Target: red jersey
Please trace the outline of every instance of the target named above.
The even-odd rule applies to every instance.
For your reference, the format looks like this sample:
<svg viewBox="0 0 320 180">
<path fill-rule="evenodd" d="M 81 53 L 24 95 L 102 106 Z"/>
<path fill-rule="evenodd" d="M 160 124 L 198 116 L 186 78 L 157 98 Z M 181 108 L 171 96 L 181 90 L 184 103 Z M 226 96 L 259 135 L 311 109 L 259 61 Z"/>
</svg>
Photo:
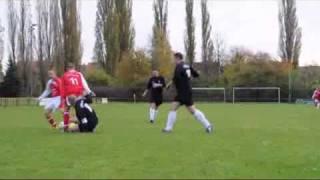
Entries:
<svg viewBox="0 0 320 180">
<path fill-rule="evenodd" d="M 50 90 L 51 94 L 51 98 L 52 97 L 62 96 L 62 86 L 60 78 L 56 78 L 52 79 L 49 85 Z"/>
<path fill-rule="evenodd" d="M 316 90 L 313 95 L 313 98 L 319 100 L 320 100 L 320 90 Z"/>
<path fill-rule="evenodd" d="M 83 95 L 84 89 L 82 81 L 82 74 L 79 72 L 74 70 L 70 70 L 70 71 L 64 73 L 63 78 L 62 76 L 62 81 L 64 93 L 64 97 L 71 95 L 74 95 L 79 96 Z"/>
<path fill-rule="evenodd" d="M 48 97 L 55 97 L 62 96 L 63 94 L 62 83 L 60 79 L 58 78 L 54 78 L 52 79 L 51 79 L 47 82 L 46 87 L 46 88 L 42 94 L 39 98 L 40 99 Z"/>
</svg>

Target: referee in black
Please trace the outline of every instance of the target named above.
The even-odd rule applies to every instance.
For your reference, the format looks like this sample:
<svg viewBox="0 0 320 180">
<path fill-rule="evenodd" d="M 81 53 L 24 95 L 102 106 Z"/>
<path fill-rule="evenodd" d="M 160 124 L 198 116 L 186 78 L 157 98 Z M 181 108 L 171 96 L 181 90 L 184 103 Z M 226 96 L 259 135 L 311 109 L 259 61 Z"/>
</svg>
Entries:
<svg viewBox="0 0 320 180">
<path fill-rule="evenodd" d="M 195 118 L 197 120 L 203 125 L 207 133 L 211 133 L 213 131 L 213 127 L 209 121 L 208 121 L 203 113 L 194 106 L 194 103 L 192 97 L 192 93 L 191 78 L 195 78 L 199 77 L 199 73 L 193 69 L 193 68 L 183 62 L 183 55 L 180 53 L 175 53 L 174 56 L 176 64 L 174 75 L 172 82 L 175 86 L 176 88 L 177 94 L 172 104 L 172 108 L 168 115 L 166 126 L 163 130 L 163 132 L 167 133 L 172 132 L 174 125 L 176 121 L 177 114 L 176 110 L 177 111 L 181 105 L 185 105 L 187 109 Z M 169 82 L 168 87 L 172 84 L 170 83 Z"/>
<path fill-rule="evenodd" d="M 159 73 L 159 71 L 156 70 L 152 71 L 152 76 L 149 80 L 147 86 L 147 88 L 142 95 L 144 98 L 149 91 L 149 98 L 150 106 L 149 113 L 150 123 L 154 123 L 156 119 L 158 112 L 159 106 L 162 104 L 163 100 L 163 90 L 166 86 L 166 84 L 165 80 Z"/>
</svg>

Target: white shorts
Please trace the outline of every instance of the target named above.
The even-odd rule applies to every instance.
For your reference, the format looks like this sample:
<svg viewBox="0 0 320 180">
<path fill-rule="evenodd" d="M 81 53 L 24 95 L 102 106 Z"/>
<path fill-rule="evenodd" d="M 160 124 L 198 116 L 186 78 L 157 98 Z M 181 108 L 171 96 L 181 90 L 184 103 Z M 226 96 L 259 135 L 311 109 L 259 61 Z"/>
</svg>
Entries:
<svg viewBox="0 0 320 180">
<path fill-rule="evenodd" d="M 61 102 L 61 97 L 59 96 L 51 98 L 45 98 L 40 101 L 40 106 L 44 106 L 44 109 L 47 110 L 53 111 L 53 112 L 57 110 L 58 109 L 59 109 Z"/>
<path fill-rule="evenodd" d="M 317 104 L 319 104 L 320 102 L 318 99 L 316 99 L 313 101 Z"/>
</svg>

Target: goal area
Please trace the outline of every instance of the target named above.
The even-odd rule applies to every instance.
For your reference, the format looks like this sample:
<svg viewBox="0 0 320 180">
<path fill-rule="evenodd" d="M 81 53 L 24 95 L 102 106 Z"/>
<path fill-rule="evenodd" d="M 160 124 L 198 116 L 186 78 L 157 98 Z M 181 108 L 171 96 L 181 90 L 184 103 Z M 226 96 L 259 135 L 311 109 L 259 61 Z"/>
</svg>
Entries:
<svg viewBox="0 0 320 180">
<path fill-rule="evenodd" d="M 281 103 L 281 88 L 279 87 L 234 87 L 233 90 L 233 103 L 240 102 L 274 102 Z"/>
<path fill-rule="evenodd" d="M 202 87 L 195 87 L 197 88 L 192 88 L 193 94 L 193 96 L 194 100 L 202 102 L 226 102 L 226 89 L 222 87 L 214 87 L 210 88 Z"/>
</svg>

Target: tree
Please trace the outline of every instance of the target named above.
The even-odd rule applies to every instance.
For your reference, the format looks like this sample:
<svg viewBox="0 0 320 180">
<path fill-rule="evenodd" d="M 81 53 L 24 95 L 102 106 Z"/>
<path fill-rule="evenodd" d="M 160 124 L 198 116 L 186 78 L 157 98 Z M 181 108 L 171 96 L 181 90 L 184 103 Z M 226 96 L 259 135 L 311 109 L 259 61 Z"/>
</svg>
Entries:
<svg viewBox="0 0 320 180">
<path fill-rule="evenodd" d="M 3 58 L 4 54 L 4 41 L 3 36 L 4 28 L 1 23 L 1 19 L 0 21 L 0 82 L 2 82 L 3 78 L 2 63 Z"/>
<path fill-rule="evenodd" d="M 209 61 L 213 61 L 214 57 L 213 56 L 214 46 L 211 36 L 212 27 L 210 23 L 210 16 L 207 5 L 207 0 L 201 0 L 201 4 L 202 22 L 202 61 L 205 65 L 205 67 L 208 67 L 207 65 Z M 208 75 L 209 73 L 209 69 L 207 68 L 205 70 L 205 74 Z"/>
<path fill-rule="evenodd" d="M 104 70 L 102 68 L 96 67 L 98 68 L 87 69 L 85 72 L 86 79 L 91 86 L 106 86 L 110 85 L 112 79 L 111 78 L 108 74 L 106 74 Z"/>
<path fill-rule="evenodd" d="M 299 58 L 300 54 L 301 46 L 302 31 L 298 24 L 298 19 L 296 13 L 296 1 L 294 0 L 281 0 L 281 2 L 279 10 L 279 25 L 280 29 L 279 46 L 279 51 L 281 59 L 285 62 L 291 63 L 295 69 L 296 69 L 299 64 Z"/>
<path fill-rule="evenodd" d="M 144 82 L 151 72 L 151 69 L 150 60 L 146 55 L 144 51 L 140 50 L 136 52 L 124 54 L 123 58 L 119 64 L 117 71 L 117 76 L 122 84 L 123 85 L 129 86 L 133 86 L 139 83 Z"/>
<path fill-rule="evenodd" d="M 185 1 L 186 5 L 186 15 L 187 13 L 186 20 L 186 28 L 187 26 L 185 37 L 185 42 L 186 60 L 190 63 L 188 64 L 192 65 L 195 59 L 195 48 L 196 44 L 195 39 L 195 22 L 193 14 L 194 2 L 194 0 L 187 0 Z"/>
<path fill-rule="evenodd" d="M 50 21 L 49 27 L 50 25 L 50 32 L 52 43 L 52 52 L 51 56 L 53 65 L 54 66 L 56 70 L 58 75 L 62 75 L 64 72 L 65 63 L 64 60 L 64 52 L 63 35 L 62 30 L 63 32 L 62 25 L 60 4 L 60 0 L 50 0 L 50 9 L 49 13 Z M 49 43 L 47 48 L 48 50 L 49 48 Z"/>
<path fill-rule="evenodd" d="M 78 1 L 74 0 L 60 0 L 61 11 L 62 19 L 62 31 L 63 35 L 64 55 L 64 67 L 65 69 L 68 62 L 75 64 L 78 69 L 80 68 L 82 55 L 81 36 L 81 24 L 78 7 Z"/>
<path fill-rule="evenodd" d="M 18 96 L 20 91 L 19 92 L 20 84 L 17 70 L 17 66 L 13 59 L 12 60 L 9 56 L 8 67 L 6 71 L 3 83 L 1 85 L 1 93 L 0 95 L 6 97 L 16 97 Z"/>
<path fill-rule="evenodd" d="M 214 40 L 214 61 L 218 64 L 219 70 L 218 75 L 219 73 L 219 77 L 223 72 L 223 66 L 225 62 L 226 56 L 225 43 L 221 36 L 218 34 L 216 34 Z"/>
<path fill-rule="evenodd" d="M 49 68 L 50 64 L 53 64 L 52 59 L 52 50 L 53 52 L 52 43 L 53 45 L 52 36 L 52 27 L 50 23 L 50 3 L 53 1 L 48 1 L 38 0 L 37 3 L 37 11 L 38 31 L 37 36 L 38 44 L 37 48 L 38 56 L 38 62 L 39 72 L 40 82 L 42 89 L 44 89 L 46 85 L 47 75 L 47 71 Z"/>
<path fill-rule="evenodd" d="M 96 21 L 95 33 L 96 37 L 96 41 L 94 50 L 96 59 L 102 66 L 106 73 L 110 74 L 115 77 L 116 70 L 118 63 L 122 60 L 122 55 L 130 51 L 134 51 L 134 43 L 135 31 L 132 22 L 132 0 L 98 0 L 97 6 Z"/>
<path fill-rule="evenodd" d="M 133 50 L 134 48 L 134 44 L 135 32 L 134 27 L 132 23 L 132 0 L 117 0 L 115 1 L 116 13 L 118 15 L 119 21 L 119 28 L 120 34 L 119 38 L 120 46 L 120 60 L 121 58 L 122 54 Z"/>
<path fill-rule="evenodd" d="M 112 11 L 106 13 L 111 13 L 109 14 L 108 14 L 104 28 L 104 39 L 106 51 L 106 62 L 107 72 L 114 76 L 116 75 L 117 65 L 121 56 L 120 43 L 120 24 L 119 19 L 116 13 L 114 13 L 114 5 L 111 5 Z"/>
<path fill-rule="evenodd" d="M 225 66 L 224 75 L 225 83 L 226 81 L 226 86 L 231 87 L 241 87 L 245 86 L 246 87 L 280 87 L 284 89 L 286 85 L 285 83 L 286 73 L 285 68 L 286 70 L 286 64 L 281 62 L 277 61 L 268 54 L 262 52 L 254 53 L 246 49 L 240 48 L 233 48 L 231 54 L 230 63 Z"/>
<path fill-rule="evenodd" d="M 296 0 L 281 0 L 279 11 L 279 25 L 280 29 L 279 44 L 279 53 L 281 58 L 283 62 L 287 62 L 291 68 L 288 74 L 289 88 L 289 94 L 288 101 L 291 102 L 292 96 L 292 71 L 298 68 L 301 48 L 302 31 L 298 24 L 298 19 L 296 13 Z"/>
<path fill-rule="evenodd" d="M 106 12 L 107 10 L 106 9 L 110 10 L 110 7 L 108 7 L 105 0 L 98 0 L 97 5 L 96 17 L 95 32 L 95 38 L 94 54 L 94 58 L 102 67 L 105 72 L 108 72 L 106 64 L 106 54 L 105 50 L 104 33 L 104 27 L 106 19 L 107 14 Z M 112 1 L 107 1 L 109 2 L 111 2 Z"/>
<path fill-rule="evenodd" d="M 28 0 L 20 0 L 19 3 L 18 24 L 19 24 L 18 33 L 18 47 L 17 60 L 18 74 L 20 78 L 21 82 L 21 90 L 23 95 L 31 95 L 32 91 L 32 82 L 31 84 L 32 77 L 31 68 L 33 59 L 32 54 L 33 48 L 32 50 L 31 44 L 30 44 L 33 38 L 33 33 L 31 24 L 31 20 L 30 3 Z"/>
<path fill-rule="evenodd" d="M 171 64 L 172 57 L 172 53 L 170 44 L 168 40 L 167 33 L 168 8 L 168 1 L 166 0 L 154 0 L 154 6 L 153 4 L 154 14 L 153 36 L 152 39 L 152 48 L 151 52 L 152 58 L 152 69 L 158 69 L 163 76 L 168 77 L 171 75 L 172 69 L 172 62 Z"/>
<path fill-rule="evenodd" d="M 9 42 L 8 40 L 9 46 L 9 56 L 12 60 L 14 62 L 18 61 L 17 60 L 17 42 L 18 24 L 18 14 L 17 10 L 15 6 L 15 2 L 11 0 L 7 0 L 7 10 L 8 28 L 7 33 L 8 31 Z"/>
</svg>

